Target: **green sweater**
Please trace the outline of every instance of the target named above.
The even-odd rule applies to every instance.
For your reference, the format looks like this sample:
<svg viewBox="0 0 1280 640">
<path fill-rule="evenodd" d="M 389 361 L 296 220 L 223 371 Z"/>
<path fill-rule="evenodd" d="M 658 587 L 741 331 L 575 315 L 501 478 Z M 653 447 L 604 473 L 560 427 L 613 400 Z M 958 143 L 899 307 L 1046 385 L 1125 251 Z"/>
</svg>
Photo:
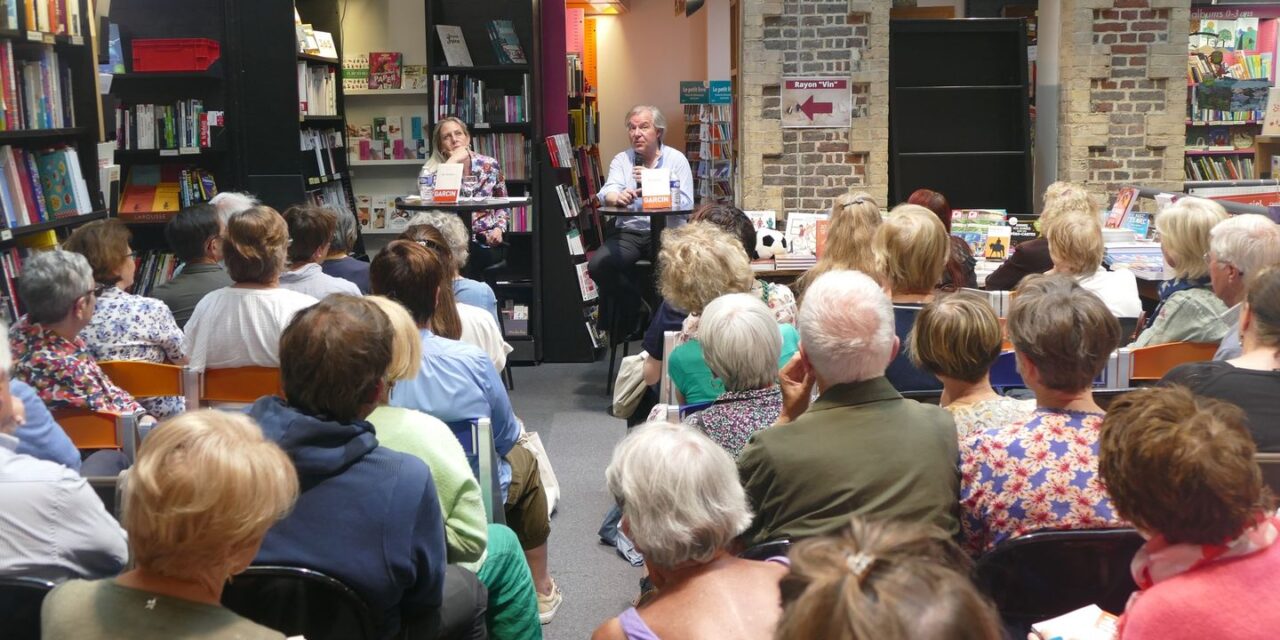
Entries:
<svg viewBox="0 0 1280 640">
<path fill-rule="evenodd" d="M 418 457 L 428 465 L 433 477 L 444 517 L 448 559 L 450 563 L 474 563 L 476 567 L 483 563 L 487 542 L 487 525 L 480 486 L 472 473 L 462 446 L 447 425 L 430 415 L 410 409 L 380 406 L 367 419 L 374 427 L 379 443 L 391 449 Z"/>
</svg>

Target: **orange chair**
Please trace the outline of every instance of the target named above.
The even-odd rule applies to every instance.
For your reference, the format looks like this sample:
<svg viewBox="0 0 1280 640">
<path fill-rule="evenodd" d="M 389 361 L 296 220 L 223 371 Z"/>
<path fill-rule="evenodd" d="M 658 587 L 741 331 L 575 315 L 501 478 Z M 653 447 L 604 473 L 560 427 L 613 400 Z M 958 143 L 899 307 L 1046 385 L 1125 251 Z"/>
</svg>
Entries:
<svg viewBox="0 0 1280 640">
<path fill-rule="evenodd" d="M 183 367 L 177 365 L 138 361 L 103 361 L 98 364 L 106 375 L 118 386 L 136 398 L 145 398 L 167 396 L 185 396 Z"/>
<path fill-rule="evenodd" d="M 198 383 L 191 388 L 198 389 L 198 400 L 200 404 L 213 403 L 252 403 L 262 396 L 275 395 L 282 395 L 281 377 L 279 368 L 249 366 L 245 367 L 206 370 L 198 375 Z M 192 382 L 190 376 L 197 372 L 188 372 L 188 383 Z"/>
<path fill-rule="evenodd" d="M 130 460 L 134 459 L 139 437 L 137 429 L 138 417 L 134 415 L 92 410 L 84 408 L 63 407 L 51 409 L 51 414 L 77 448 L 83 450 L 106 449 L 118 449 L 123 451 Z"/>
<path fill-rule="evenodd" d="M 1132 349 L 1129 381 L 1157 381 L 1179 364 L 1211 360 L 1216 352 L 1219 344 L 1209 343 L 1176 342 Z"/>
</svg>

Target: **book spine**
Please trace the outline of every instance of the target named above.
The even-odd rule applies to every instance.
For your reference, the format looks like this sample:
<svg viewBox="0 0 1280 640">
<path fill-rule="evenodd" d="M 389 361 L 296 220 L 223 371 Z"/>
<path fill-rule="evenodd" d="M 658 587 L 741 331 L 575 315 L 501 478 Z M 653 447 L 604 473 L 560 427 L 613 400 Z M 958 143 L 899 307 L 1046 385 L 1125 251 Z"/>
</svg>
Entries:
<svg viewBox="0 0 1280 640">
<path fill-rule="evenodd" d="M 42 221 L 49 221 L 53 219 L 52 211 L 48 208 L 41 182 L 40 176 L 35 159 L 34 154 L 24 151 L 23 155 L 28 174 L 28 180 L 31 186 L 32 194 L 32 198 L 35 203 Z"/>
</svg>

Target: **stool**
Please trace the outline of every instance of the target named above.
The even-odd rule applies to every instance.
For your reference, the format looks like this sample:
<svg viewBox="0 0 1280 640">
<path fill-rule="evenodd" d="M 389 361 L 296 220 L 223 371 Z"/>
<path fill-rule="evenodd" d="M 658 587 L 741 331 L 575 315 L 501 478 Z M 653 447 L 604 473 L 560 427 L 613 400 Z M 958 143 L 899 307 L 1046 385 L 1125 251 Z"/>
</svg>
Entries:
<svg viewBox="0 0 1280 640">
<path fill-rule="evenodd" d="M 608 338 L 610 353 L 606 392 L 612 395 L 617 365 L 617 350 L 621 345 L 624 359 L 629 355 L 629 337 L 633 329 L 643 331 L 651 321 L 653 312 L 642 291 L 638 290 L 630 278 L 623 278 L 621 296 L 634 295 L 639 301 L 639 312 L 631 317 L 624 317 L 617 299 L 610 300 L 605 321 L 608 328 Z M 640 259 L 633 266 L 636 279 L 646 283 L 651 281 L 653 270 L 653 262 L 647 259 Z"/>
</svg>

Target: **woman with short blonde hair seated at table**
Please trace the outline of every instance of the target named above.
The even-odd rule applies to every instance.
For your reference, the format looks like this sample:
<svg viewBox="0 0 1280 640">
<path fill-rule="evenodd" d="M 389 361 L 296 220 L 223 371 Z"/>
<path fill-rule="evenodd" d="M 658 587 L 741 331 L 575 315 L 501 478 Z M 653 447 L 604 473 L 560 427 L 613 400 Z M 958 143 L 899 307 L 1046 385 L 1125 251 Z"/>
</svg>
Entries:
<svg viewBox="0 0 1280 640">
<path fill-rule="evenodd" d="M 1155 225 L 1160 235 L 1162 252 L 1175 277 L 1160 286 L 1160 299 L 1154 311 L 1147 318 L 1145 328 L 1132 345 L 1137 347 L 1176 342 L 1219 343 L 1230 329 L 1222 317 L 1228 311 L 1221 300 L 1213 293 L 1206 256 L 1209 251 L 1210 231 L 1217 223 L 1227 219 L 1228 215 L 1220 204 L 1206 199 L 1189 197 L 1180 199 L 1160 212 L 1155 218 Z"/>
<path fill-rule="evenodd" d="M 1101 267 L 1105 251 L 1101 225 L 1095 215 L 1078 213 L 1065 213 L 1054 218 L 1044 226 L 1044 234 L 1048 242 L 1050 255 L 1054 265 L 1050 272 L 1072 276 L 1081 286 L 1097 295 L 1117 318 L 1137 318 L 1141 315 L 1142 307 L 1134 274 L 1126 269 L 1111 271 Z"/>
<path fill-rule="evenodd" d="M 185 637 L 256 640 L 281 639 L 285 636 L 234 614 L 220 605 L 224 584 L 251 565 L 268 530 L 290 510 L 298 494 L 298 478 L 288 456 L 274 443 L 267 441 L 259 427 L 244 414 L 207 410 L 183 414 L 156 427 L 143 442 L 124 490 L 124 525 L 128 532 L 133 568 L 114 579 L 89 582 L 74 579 L 56 588 L 45 598 L 42 610 L 42 637 L 51 640 L 69 639 L 86 640 L 127 637 L 141 639 Z"/>
</svg>

